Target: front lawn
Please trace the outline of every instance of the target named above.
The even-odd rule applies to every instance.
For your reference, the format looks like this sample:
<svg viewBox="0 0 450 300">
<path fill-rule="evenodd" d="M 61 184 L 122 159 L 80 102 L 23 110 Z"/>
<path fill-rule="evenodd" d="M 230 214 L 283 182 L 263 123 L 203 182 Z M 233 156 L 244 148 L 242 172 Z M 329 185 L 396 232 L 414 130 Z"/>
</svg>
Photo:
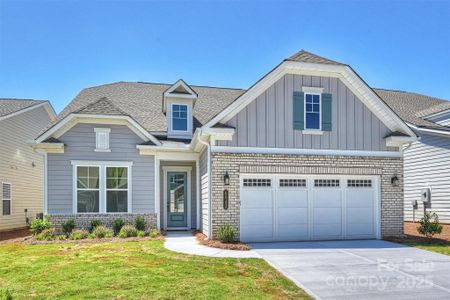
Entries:
<svg viewBox="0 0 450 300">
<path fill-rule="evenodd" d="M 172 252 L 165 249 L 162 241 L 145 241 L 141 242 L 115 242 L 84 244 L 65 244 L 29 245 L 16 243 L 0 244 L 0 291 L 10 291 L 14 299 L 130 299 L 223 299 L 227 298 L 254 299 L 310 299 L 307 294 L 261 259 L 224 259 L 185 255 Z"/>
<path fill-rule="evenodd" d="M 439 253 L 447 255 L 450 255 L 450 243 L 448 243 L 440 241 L 436 241 L 430 240 L 432 241 L 418 242 L 408 242 L 408 245 L 422 249 Z"/>
</svg>

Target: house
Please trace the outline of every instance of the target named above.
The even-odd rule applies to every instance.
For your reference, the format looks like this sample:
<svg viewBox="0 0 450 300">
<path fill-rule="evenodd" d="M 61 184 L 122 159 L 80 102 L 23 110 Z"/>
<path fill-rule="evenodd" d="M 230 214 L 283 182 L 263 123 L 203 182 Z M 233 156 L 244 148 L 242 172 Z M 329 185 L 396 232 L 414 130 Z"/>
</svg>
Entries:
<svg viewBox="0 0 450 300">
<path fill-rule="evenodd" d="M 137 82 L 118 82 L 84 89 L 35 140 L 34 148 L 46 152 L 46 190 L 44 210 L 56 225 L 74 217 L 79 226 L 88 226 L 92 219 L 99 218 L 108 224 L 117 216 L 131 221 L 138 215 L 144 216 L 152 227 L 168 230 L 199 229 L 209 237 L 215 237 L 219 226 L 233 224 L 241 241 L 275 241 L 378 238 L 401 235 L 403 231 L 403 171 L 402 146 L 417 140 L 416 134 L 350 66 L 302 50 L 282 62 L 247 90 L 190 85 L 182 80 L 169 84 Z"/>
<path fill-rule="evenodd" d="M 26 142 L 33 139 L 52 121 L 56 120 L 56 115 L 49 101 L 23 99 L 10 99 L 0 98 L 0 189 L 2 202 L 0 216 L 0 232 L 3 231 L 26 227 L 37 213 L 42 213 L 44 194 L 44 155 L 34 152 Z"/>
<path fill-rule="evenodd" d="M 437 213 L 442 223 L 450 224 L 450 102 L 445 100 L 413 93 L 398 91 L 375 90 L 378 95 L 414 130 L 419 139 L 405 146 L 404 151 L 404 209 L 406 221 L 418 221 L 423 215 L 424 210 Z M 423 197 L 424 193 L 428 193 L 428 197 Z"/>
</svg>

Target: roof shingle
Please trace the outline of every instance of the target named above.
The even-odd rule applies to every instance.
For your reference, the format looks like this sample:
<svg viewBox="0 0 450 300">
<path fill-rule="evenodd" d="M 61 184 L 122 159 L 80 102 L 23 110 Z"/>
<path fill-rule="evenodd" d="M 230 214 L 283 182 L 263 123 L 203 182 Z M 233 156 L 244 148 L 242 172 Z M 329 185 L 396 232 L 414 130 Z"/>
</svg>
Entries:
<svg viewBox="0 0 450 300">
<path fill-rule="evenodd" d="M 8 98 L 0 98 L 0 118 L 27 108 L 48 101 L 44 100 L 24 99 Z"/>
</svg>

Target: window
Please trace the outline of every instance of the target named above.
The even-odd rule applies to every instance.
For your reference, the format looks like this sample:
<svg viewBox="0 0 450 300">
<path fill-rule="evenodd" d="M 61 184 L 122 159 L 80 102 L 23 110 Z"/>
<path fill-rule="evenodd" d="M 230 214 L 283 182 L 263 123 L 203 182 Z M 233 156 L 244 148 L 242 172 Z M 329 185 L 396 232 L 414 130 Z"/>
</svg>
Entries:
<svg viewBox="0 0 450 300">
<path fill-rule="evenodd" d="M 11 215 L 11 184 L 7 183 L 2 183 L 2 201 L 3 215 Z"/>
<path fill-rule="evenodd" d="M 337 179 L 318 179 L 314 180 L 314 186 L 317 187 L 339 187 L 340 185 L 340 181 Z"/>
<path fill-rule="evenodd" d="M 350 187 L 372 187 L 372 180 L 366 180 L 362 179 L 356 180 L 350 180 L 350 178 L 347 182 L 347 186 Z"/>
<path fill-rule="evenodd" d="M 172 107 L 172 130 L 175 131 L 188 131 L 188 106 L 186 105 L 173 104 Z"/>
<path fill-rule="evenodd" d="M 110 128 L 95 128 L 94 130 L 96 134 L 96 147 L 95 151 L 98 152 L 110 152 L 109 140 Z"/>
<path fill-rule="evenodd" d="M 243 186 L 246 187 L 271 187 L 271 179 L 244 179 L 243 182 Z"/>
<path fill-rule="evenodd" d="M 77 167 L 77 213 L 99 213 L 99 176 L 99 167 Z"/>
<path fill-rule="evenodd" d="M 107 175 L 106 182 L 106 212 L 127 212 L 128 208 L 128 167 L 106 167 L 106 174 Z"/>
<path fill-rule="evenodd" d="M 305 129 L 316 129 L 320 130 L 321 128 L 321 101 L 320 97 L 321 98 L 320 94 L 311 94 L 305 93 Z"/>
<path fill-rule="evenodd" d="M 281 186 L 279 187 L 306 187 L 306 180 L 304 179 L 280 179 L 279 185 Z"/>
</svg>

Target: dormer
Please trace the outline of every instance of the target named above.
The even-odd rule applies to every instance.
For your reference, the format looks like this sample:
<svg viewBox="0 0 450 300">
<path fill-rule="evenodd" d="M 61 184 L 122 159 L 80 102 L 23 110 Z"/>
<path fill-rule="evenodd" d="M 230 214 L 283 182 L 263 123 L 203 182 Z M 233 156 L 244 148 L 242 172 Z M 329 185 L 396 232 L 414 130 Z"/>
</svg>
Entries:
<svg viewBox="0 0 450 300">
<path fill-rule="evenodd" d="M 167 133 L 169 138 L 191 138 L 193 130 L 193 108 L 198 97 L 198 94 L 187 84 L 181 79 L 180 79 L 164 92 L 163 97 L 163 111 L 166 115 L 167 125 Z"/>
</svg>

